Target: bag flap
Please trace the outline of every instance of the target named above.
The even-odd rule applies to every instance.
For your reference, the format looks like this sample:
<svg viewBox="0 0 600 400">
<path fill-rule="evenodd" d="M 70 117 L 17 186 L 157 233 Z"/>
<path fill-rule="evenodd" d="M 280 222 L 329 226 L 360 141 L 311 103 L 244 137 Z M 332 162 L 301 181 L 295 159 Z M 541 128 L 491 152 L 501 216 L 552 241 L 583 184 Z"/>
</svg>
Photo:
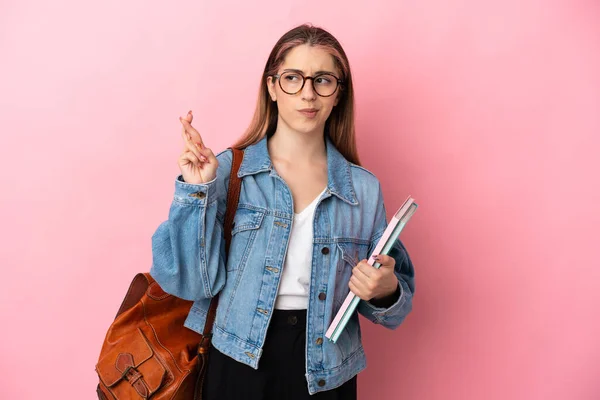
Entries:
<svg viewBox="0 0 600 400">
<path fill-rule="evenodd" d="M 139 327 L 136 330 L 121 338 L 107 354 L 100 360 L 96 366 L 97 373 L 104 384 L 109 388 L 124 380 L 129 380 L 133 377 L 137 380 L 142 379 L 152 393 L 159 389 L 163 381 L 166 371 L 164 367 L 154 355 L 154 350 Z"/>
</svg>

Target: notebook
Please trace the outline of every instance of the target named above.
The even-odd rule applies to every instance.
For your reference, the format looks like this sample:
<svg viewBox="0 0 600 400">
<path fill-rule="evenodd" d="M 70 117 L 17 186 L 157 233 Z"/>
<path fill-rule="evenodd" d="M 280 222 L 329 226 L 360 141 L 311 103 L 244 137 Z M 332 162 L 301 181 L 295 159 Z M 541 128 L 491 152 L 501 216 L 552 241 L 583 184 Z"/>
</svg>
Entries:
<svg viewBox="0 0 600 400">
<path fill-rule="evenodd" d="M 384 233 L 369 258 L 367 263 L 378 269 L 381 265 L 373 260 L 372 256 L 379 254 L 387 255 L 401 232 L 416 210 L 418 206 L 410 195 L 406 200 L 391 219 Z M 329 327 L 325 335 L 330 341 L 335 343 L 351 317 L 361 299 L 355 295 L 350 291 L 344 302 Z"/>
</svg>

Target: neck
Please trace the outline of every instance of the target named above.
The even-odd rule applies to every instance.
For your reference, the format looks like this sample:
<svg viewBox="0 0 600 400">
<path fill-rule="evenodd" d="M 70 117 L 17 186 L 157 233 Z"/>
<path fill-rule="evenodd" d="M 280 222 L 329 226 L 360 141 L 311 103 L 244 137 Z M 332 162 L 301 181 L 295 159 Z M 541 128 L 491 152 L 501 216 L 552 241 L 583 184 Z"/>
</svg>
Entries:
<svg viewBox="0 0 600 400">
<path fill-rule="evenodd" d="M 320 160 L 326 159 L 326 148 L 323 129 L 318 132 L 298 132 L 286 127 L 279 120 L 278 126 L 274 134 L 268 141 L 268 148 L 271 159 L 280 160 L 296 164 L 313 163 Z"/>
</svg>

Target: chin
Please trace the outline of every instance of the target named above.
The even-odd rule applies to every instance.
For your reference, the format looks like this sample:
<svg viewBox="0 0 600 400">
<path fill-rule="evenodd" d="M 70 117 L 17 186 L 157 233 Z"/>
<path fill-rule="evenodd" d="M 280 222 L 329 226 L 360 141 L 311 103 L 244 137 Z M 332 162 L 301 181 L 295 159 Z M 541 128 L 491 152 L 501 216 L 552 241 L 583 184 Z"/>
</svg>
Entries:
<svg viewBox="0 0 600 400">
<path fill-rule="evenodd" d="M 295 131 L 304 133 L 321 132 L 324 130 L 324 123 L 317 122 L 315 122 L 300 121 L 295 124 L 291 126 Z"/>
<path fill-rule="evenodd" d="M 306 134 L 318 133 L 322 133 L 324 130 L 324 126 L 314 125 L 308 126 L 304 125 L 303 125 L 298 127 L 294 128 L 295 131 Z"/>
</svg>

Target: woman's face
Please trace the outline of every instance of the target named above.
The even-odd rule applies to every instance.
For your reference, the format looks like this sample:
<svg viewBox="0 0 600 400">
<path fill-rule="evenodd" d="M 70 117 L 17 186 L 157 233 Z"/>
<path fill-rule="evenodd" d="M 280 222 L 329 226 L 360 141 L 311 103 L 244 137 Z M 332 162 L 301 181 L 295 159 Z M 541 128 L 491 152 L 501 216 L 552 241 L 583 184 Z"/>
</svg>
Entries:
<svg viewBox="0 0 600 400">
<path fill-rule="evenodd" d="M 331 81 L 330 77 L 324 75 L 315 82 L 311 79 L 305 80 L 304 87 L 297 94 L 289 94 L 283 91 L 278 80 L 268 76 L 267 85 L 271 99 L 277 102 L 279 117 L 278 125 L 283 123 L 287 128 L 297 132 L 306 133 L 323 134 L 325 123 L 333 108 L 337 104 L 340 93 L 339 86 L 334 94 L 328 97 L 320 96 L 315 90 L 315 85 L 320 94 L 328 94 L 337 83 Z M 289 51 L 284 61 L 277 72 L 281 77 L 281 83 L 287 92 L 293 92 L 301 86 L 301 75 L 313 77 L 324 72 L 340 78 L 340 71 L 336 68 L 333 56 L 321 48 L 307 45 L 300 45 Z"/>
</svg>

